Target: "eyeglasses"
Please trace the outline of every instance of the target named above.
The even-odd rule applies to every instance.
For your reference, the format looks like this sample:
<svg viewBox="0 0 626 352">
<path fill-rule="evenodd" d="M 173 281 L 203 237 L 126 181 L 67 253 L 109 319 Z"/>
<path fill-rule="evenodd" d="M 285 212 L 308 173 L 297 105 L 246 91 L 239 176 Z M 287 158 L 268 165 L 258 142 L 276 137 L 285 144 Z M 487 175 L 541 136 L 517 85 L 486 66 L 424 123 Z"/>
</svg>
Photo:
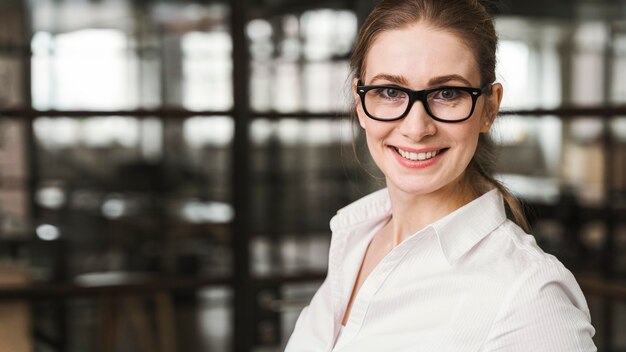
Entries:
<svg viewBox="0 0 626 352">
<path fill-rule="evenodd" d="M 363 109 L 367 116 L 375 120 L 384 121 L 394 121 L 404 118 L 417 100 L 421 101 L 428 115 L 437 121 L 453 123 L 465 121 L 471 117 L 475 108 L 478 97 L 487 90 L 487 87 L 481 88 L 446 86 L 417 91 L 402 87 L 390 85 L 362 85 L 362 81 L 359 81 L 356 88 L 361 100 Z"/>
</svg>

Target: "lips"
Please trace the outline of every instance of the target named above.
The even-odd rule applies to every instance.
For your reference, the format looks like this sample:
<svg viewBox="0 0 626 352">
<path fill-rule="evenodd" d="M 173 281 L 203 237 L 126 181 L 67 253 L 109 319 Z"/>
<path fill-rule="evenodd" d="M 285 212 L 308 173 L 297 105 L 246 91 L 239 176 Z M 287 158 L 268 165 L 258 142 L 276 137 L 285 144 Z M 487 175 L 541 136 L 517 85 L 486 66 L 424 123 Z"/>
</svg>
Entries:
<svg viewBox="0 0 626 352">
<path fill-rule="evenodd" d="M 426 161 L 431 159 L 444 152 L 447 148 L 433 150 L 421 152 L 417 152 L 405 150 L 398 147 L 394 147 L 395 151 L 402 157 L 407 160 L 412 161 Z"/>
</svg>

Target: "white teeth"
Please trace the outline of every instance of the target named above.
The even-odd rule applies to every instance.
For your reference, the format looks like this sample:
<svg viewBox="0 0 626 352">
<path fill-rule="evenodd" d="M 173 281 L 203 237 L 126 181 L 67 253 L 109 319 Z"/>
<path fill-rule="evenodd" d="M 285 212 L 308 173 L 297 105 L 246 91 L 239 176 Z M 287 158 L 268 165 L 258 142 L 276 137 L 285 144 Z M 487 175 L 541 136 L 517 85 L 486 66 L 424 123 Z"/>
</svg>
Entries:
<svg viewBox="0 0 626 352">
<path fill-rule="evenodd" d="M 422 161 L 430 159 L 436 156 L 439 152 L 440 151 L 435 151 L 423 153 L 415 153 L 402 150 L 403 149 L 396 148 L 397 151 L 403 158 L 414 161 Z"/>
</svg>

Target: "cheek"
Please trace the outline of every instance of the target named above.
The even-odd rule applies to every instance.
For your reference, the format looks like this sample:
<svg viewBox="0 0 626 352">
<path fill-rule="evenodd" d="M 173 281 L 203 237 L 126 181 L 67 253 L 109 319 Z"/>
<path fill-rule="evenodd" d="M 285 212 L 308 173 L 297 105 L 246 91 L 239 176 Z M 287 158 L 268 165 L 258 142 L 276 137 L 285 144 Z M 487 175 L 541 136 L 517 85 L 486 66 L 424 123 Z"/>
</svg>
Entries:
<svg viewBox="0 0 626 352">
<path fill-rule="evenodd" d="M 366 117 L 362 122 L 362 126 L 364 130 L 367 145 L 371 156 L 375 159 L 385 151 L 386 149 L 385 143 L 387 139 L 392 132 L 394 127 L 392 123 L 379 122 Z"/>
<path fill-rule="evenodd" d="M 465 151 L 465 157 L 468 161 L 472 159 L 475 153 L 478 143 L 479 134 L 477 132 L 468 136 L 464 145 Z"/>
<path fill-rule="evenodd" d="M 384 173 L 386 169 L 385 164 L 385 159 L 386 148 L 382 142 L 381 144 L 381 138 L 376 134 L 366 130 L 366 143 L 370 157 L 378 169 Z"/>
<path fill-rule="evenodd" d="M 368 140 L 368 145 L 371 141 L 372 145 L 379 143 L 383 143 L 387 138 L 393 132 L 394 126 L 394 122 L 382 122 L 373 120 L 365 116 L 360 115 L 360 123 L 363 128 Z"/>
<path fill-rule="evenodd" d="M 467 128 L 471 126 L 465 126 L 465 128 L 457 130 L 456 133 L 452 133 L 451 137 L 455 140 L 460 153 L 458 155 L 465 159 L 471 159 L 475 152 L 478 143 L 479 133 L 480 135 L 479 126 L 472 126 L 469 128 Z"/>
<path fill-rule="evenodd" d="M 367 123 L 365 123 L 364 132 L 365 132 L 366 140 L 370 153 L 370 154 L 375 155 L 377 152 L 377 146 L 380 145 L 381 136 L 377 133 L 378 131 L 371 126 L 367 126 Z"/>
</svg>

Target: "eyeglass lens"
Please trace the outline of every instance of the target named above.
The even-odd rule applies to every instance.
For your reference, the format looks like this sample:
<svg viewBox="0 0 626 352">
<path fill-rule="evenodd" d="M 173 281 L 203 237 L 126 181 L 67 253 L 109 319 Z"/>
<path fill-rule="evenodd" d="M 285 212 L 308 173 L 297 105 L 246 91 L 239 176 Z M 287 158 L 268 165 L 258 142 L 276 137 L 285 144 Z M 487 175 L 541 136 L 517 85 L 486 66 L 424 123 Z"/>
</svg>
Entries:
<svg viewBox="0 0 626 352">
<path fill-rule="evenodd" d="M 430 92 L 426 97 L 426 101 L 431 114 L 440 119 L 452 121 L 459 120 L 466 118 L 470 115 L 473 105 L 473 98 L 470 92 L 458 89 L 450 88 L 445 88 Z M 401 117 L 407 110 L 410 99 L 407 92 L 397 89 L 381 87 L 369 90 L 365 94 L 365 103 L 368 113 L 374 117 L 381 119 L 395 119 Z"/>
</svg>

